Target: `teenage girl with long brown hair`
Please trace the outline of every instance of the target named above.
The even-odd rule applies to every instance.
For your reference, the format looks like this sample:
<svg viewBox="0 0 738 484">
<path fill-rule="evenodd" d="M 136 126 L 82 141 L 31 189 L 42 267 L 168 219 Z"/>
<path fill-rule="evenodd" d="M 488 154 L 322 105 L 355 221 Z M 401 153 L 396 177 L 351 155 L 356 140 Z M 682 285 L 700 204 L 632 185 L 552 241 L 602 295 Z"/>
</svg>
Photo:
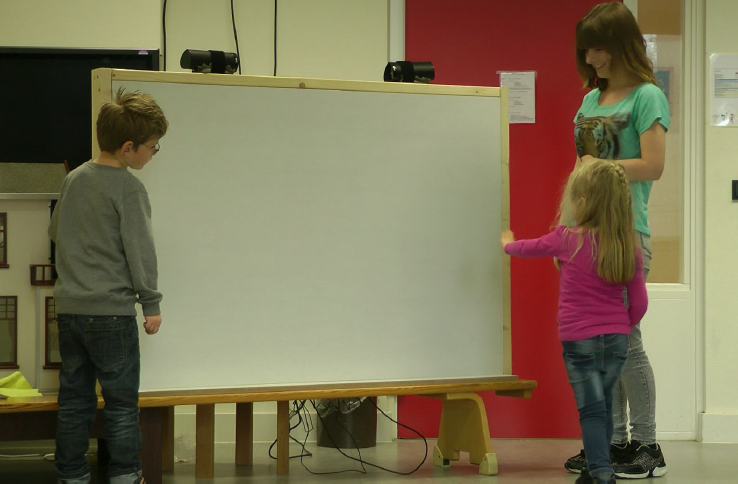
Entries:
<svg viewBox="0 0 738 484">
<path fill-rule="evenodd" d="M 669 127 L 670 116 L 667 98 L 656 84 L 652 65 L 646 54 L 646 44 L 634 16 L 621 2 L 607 2 L 595 6 L 578 23 L 576 29 L 576 54 L 577 68 L 585 89 L 589 89 L 575 117 L 575 139 L 578 155 L 575 169 L 595 159 L 611 160 L 623 167 L 630 181 L 636 235 L 644 257 L 644 278 L 648 275 L 651 260 L 650 233 L 648 222 L 648 201 L 653 181 L 660 179 L 665 163 L 665 134 Z M 635 478 L 666 475 L 667 469 L 662 451 L 656 441 L 655 402 L 656 391 L 653 369 L 644 349 L 640 326 L 636 326 L 629 337 L 629 357 L 614 396 L 614 431 L 611 449 L 616 474 L 620 477 Z M 572 472 L 580 472 L 585 463 L 585 451 L 566 461 L 565 467 Z M 627 434 L 630 422 L 630 440 Z"/>
</svg>

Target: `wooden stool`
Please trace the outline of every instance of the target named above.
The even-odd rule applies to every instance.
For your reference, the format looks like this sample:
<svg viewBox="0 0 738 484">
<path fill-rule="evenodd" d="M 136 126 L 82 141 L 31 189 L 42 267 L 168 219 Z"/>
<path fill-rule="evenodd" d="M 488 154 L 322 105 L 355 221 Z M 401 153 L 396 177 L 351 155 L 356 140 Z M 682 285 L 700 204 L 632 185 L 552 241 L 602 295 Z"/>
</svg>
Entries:
<svg viewBox="0 0 738 484">
<path fill-rule="evenodd" d="M 496 456 L 492 449 L 487 418 L 484 404 L 480 396 L 475 393 L 452 393 L 448 394 L 424 395 L 430 397 L 443 400 L 443 406 L 437 444 L 433 452 L 433 464 L 440 467 L 450 467 L 450 461 L 459 460 L 459 451 L 468 452 L 470 464 L 479 465 L 479 473 L 485 475 L 496 475 L 498 471 L 498 465 Z"/>
</svg>

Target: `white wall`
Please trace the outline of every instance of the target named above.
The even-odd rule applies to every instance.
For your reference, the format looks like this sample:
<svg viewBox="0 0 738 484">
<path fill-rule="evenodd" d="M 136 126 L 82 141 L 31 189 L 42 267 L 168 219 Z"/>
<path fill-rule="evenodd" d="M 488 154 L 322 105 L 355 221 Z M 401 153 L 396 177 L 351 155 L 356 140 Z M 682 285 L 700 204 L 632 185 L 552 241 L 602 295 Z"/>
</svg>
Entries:
<svg viewBox="0 0 738 484">
<path fill-rule="evenodd" d="M 388 36 L 388 2 L 367 0 L 347 2 L 343 0 L 282 0 L 278 2 L 277 25 L 277 75 L 289 77 L 305 77 L 374 80 L 381 80 L 387 60 Z M 179 59 L 184 49 L 236 51 L 231 21 L 230 1 L 204 2 L 200 0 L 182 0 L 169 3 L 167 9 L 167 70 L 180 71 Z M 237 2 L 234 9 L 243 74 L 272 76 L 274 70 L 274 0 L 253 0 L 248 2 Z"/>
<path fill-rule="evenodd" d="M 277 59 L 279 76 L 369 80 L 381 80 L 384 68 L 388 60 L 389 38 L 389 0 L 280 0 L 278 4 L 277 27 Z M 132 0 L 122 3 L 116 0 L 77 0 L 73 2 L 61 2 L 57 0 L 28 0 L 21 2 L 0 2 L 0 46 L 97 48 L 162 48 L 162 0 Z M 167 3 L 166 19 L 167 71 L 181 71 L 179 60 L 184 49 L 236 51 L 231 18 L 230 0 L 178 0 Z M 251 0 L 234 3 L 234 15 L 237 28 L 243 75 L 272 75 L 274 63 L 274 0 Z"/>
<path fill-rule="evenodd" d="M 731 180 L 738 179 L 738 129 L 707 126 L 705 133 L 705 151 L 703 160 L 705 173 L 705 305 L 704 309 L 705 331 L 705 407 L 701 419 L 701 436 L 703 441 L 718 442 L 738 442 L 738 352 L 735 345 L 738 340 L 738 300 L 736 288 L 738 281 L 738 202 L 731 201 Z M 738 38 L 735 34 L 735 20 L 738 16 L 738 3 L 734 0 L 706 0 L 706 53 L 729 53 L 738 54 Z M 710 88 L 709 83 L 709 69 L 704 74 L 706 89 L 705 101 L 709 107 Z"/>
<path fill-rule="evenodd" d="M 160 8 L 161 0 L 127 0 L 123 2 L 115 0 L 79 0 L 69 1 L 47 0 L 0 1 L 0 45 L 7 46 L 101 48 L 156 48 L 159 44 Z"/>
</svg>

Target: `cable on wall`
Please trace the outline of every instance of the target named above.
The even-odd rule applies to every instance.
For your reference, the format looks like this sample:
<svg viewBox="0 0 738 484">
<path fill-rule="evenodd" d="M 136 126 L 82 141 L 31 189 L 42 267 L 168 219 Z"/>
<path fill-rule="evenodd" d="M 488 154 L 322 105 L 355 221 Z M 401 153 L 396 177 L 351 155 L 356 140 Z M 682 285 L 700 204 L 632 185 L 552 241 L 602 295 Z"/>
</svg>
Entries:
<svg viewBox="0 0 738 484">
<path fill-rule="evenodd" d="M 241 61 L 239 45 L 237 33 L 237 29 L 235 20 L 234 7 L 234 2 L 235 1 L 231 0 L 230 4 L 231 8 L 232 25 L 237 54 L 238 60 L 238 73 L 241 74 L 241 69 L 242 61 Z"/>
<path fill-rule="evenodd" d="M 274 67 L 273 76 L 277 76 L 277 18 L 278 4 L 278 0 L 274 0 L 274 57 Z"/>
<path fill-rule="evenodd" d="M 162 21 L 163 43 L 163 70 L 166 71 L 166 43 L 167 39 L 166 32 L 166 14 L 167 0 L 163 1 Z"/>
</svg>

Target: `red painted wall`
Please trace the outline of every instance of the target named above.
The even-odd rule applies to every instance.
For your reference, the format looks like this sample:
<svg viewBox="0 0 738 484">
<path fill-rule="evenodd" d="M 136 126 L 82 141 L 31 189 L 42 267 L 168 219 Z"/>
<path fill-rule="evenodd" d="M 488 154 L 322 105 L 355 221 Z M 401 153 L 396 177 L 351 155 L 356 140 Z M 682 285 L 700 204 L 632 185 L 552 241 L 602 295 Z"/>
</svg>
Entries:
<svg viewBox="0 0 738 484">
<path fill-rule="evenodd" d="M 555 217 L 560 187 L 574 164 L 573 118 L 584 94 L 576 70 L 574 56 L 574 32 L 577 21 L 600 0 L 527 0 L 523 2 L 495 0 L 406 0 L 406 61 L 433 61 L 436 74 L 433 84 L 499 86 L 499 70 L 536 70 L 536 124 L 510 124 L 510 202 L 511 228 L 518 238 L 536 237 L 548 232 Z M 558 275 L 549 259 L 528 259 L 514 258 L 511 263 L 512 369 L 520 378 L 537 380 L 538 386 L 530 400 L 484 395 L 491 437 L 546 438 L 571 438 L 580 436 L 575 402 L 565 374 L 555 320 L 558 294 Z M 400 397 L 398 404 L 399 421 L 416 429 L 428 438 L 437 436 L 441 404 L 434 400 L 417 397 Z M 418 437 L 413 433 L 400 427 L 400 438 Z"/>
</svg>

